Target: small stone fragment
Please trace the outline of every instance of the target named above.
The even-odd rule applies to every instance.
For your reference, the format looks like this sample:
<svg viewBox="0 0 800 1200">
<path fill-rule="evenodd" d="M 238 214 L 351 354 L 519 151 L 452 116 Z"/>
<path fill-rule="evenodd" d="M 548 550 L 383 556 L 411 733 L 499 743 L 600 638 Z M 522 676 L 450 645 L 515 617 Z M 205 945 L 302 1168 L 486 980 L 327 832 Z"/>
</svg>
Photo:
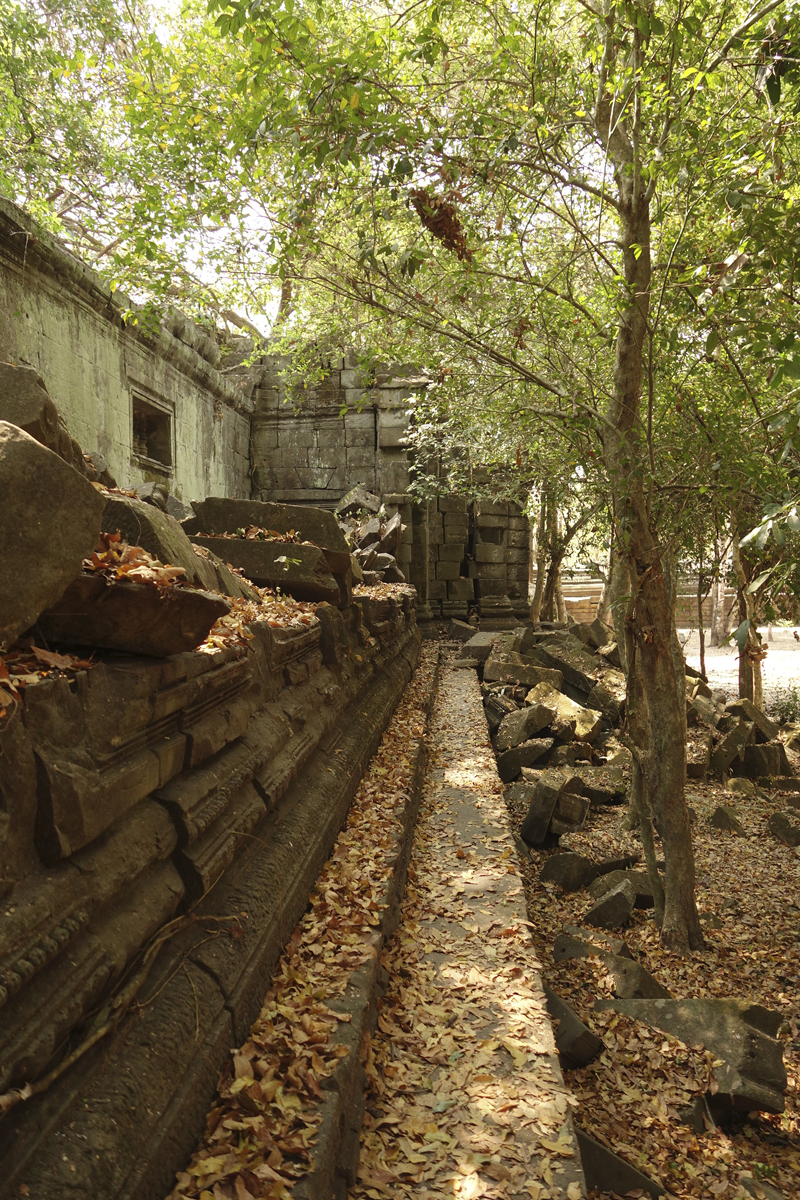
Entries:
<svg viewBox="0 0 800 1200">
<path fill-rule="evenodd" d="M 501 722 L 496 735 L 495 749 L 499 752 L 511 749 L 532 738 L 543 729 L 550 725 L 555 715 L 554 710 L 541 704 L 535 704 L 509 713 Z"/>
<path fill-rule="evenodd" d="M 564 1000 L 545 985 L 544 990 L 550 1017 L 558 1023 L 555 1032 L 555 1040 L 557 1051 L 577 1066 L 585 1066 L 597 1056 L 603 1048 L 603 1041 L 593 1033 Z"/>
<path fill-rule="evenodd" d="M 745 832 L 744 827 L 738 818 L 733 808 L 728 805 L 718 805 L 709 820 L 709 824 L 713 827 L 739 836 L 743 836 Z"/>
<path fill-rule="evenodd" d="M 775 812 L 768 819 L 768 829 L 777 839 L 785 845 L 792 847 L 800 846 L 800 825 L 793 819 L 793 815 L 785 812 Z"/>
<path fill-rule="evenodd" d="M 630 880 L 626 877 L 604 894 L 585 915 L 584 919 L 587 924 L 607 929 L 621 928 L 629 920 L 636 902 L 636 892 Z"/>
<path fill-rule="evenodd" d="M 511 749 L 500 754 L 497 759 L 497 769 L 501 780 L 505 783 L 515 780 L 519 775 L 522 767 L 529 767 L 539 760 L 545 758 L 552 747 L 554 743 L 552 738 L 531 739 Z"/>
<path fill-rule="evenodd" d="M 596 869 L 594 863 L 584 856 L 573 852 L 565 852 L 556 854 L 548 858 L 541 871 L 539 877 L 541 883 L 550 882 L 554 883 L 561 888 L 563 892 L 573 892 L 581 890 L 589 885 L 596 878 Z"/>
</svg>

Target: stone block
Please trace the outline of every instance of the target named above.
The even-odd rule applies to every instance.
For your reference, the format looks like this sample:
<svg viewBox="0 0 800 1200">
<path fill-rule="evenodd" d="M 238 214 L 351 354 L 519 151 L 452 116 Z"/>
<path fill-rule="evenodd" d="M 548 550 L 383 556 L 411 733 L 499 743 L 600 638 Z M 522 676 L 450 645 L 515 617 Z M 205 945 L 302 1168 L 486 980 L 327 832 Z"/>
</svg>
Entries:
<svg viewBox="0 0 800 1200">
<path fill-rule="evenodd" d="M 448 538 L 457 539 L 467 539 L 469 532 L 469 520 L 467 516 L 463 516 L 448 513 L 444 515 L 443 527 Z"/>
<path fill-rule="evenodd" d="M 636 892 L 632 883 L 626 876 L 602 895 L 585 915 L 584 920 L 588 925 L 606 929 L 614 929 L 623 926 L 630 918 L 636 903 Z"/>
<path fill-rule="evenodd" d="M 508 517 L 510 513 L 509 503 L 505 502 L 498 502 L 494 503 L 483 501 L 479 501 L 475 506 L 476 517 L 493 516 L 499 516 Z"/>
<path fill-rule="evenodd" d="M 521 530 L 509 529 L 506 538 L 506 542 L 509 548 L 529 550 L 529 535 L 527 530 Z"/>
<path fill-rule="evenodd" d="M 621 955 L 611 953 L 592 943 L 565 932 L 557 936 L 554 943 L 553 954 L 554 961 L 558 962 L 568 959 L 595 956 L 599 957 L 614 980 L 614 995 L 623 999 L 669 999 L 670 994 L 641 964 Z"/>
<path fill-rule="evenodd" d="M 654 906 L 653 890 L 646 872 L 621 869 L 614 869 L 603 874 L 594 882 L 589 890 L 592 898 L 598 900 L 625 881 L 630 882 L 634 890 L 635 897 L 634 902 L 635 907 L 647 909 Z"/>
<path fill-rule="evenodd" d="M 370 451 L 374 457 L 376 435 L 375 430 L 375 421 L 373 411 L 359 413 L 346 413 L 344 419 L 345 441 L 346 447 L 359 447 Z"/>
<path fill-rule="evenodd" d="M 459 563 L 450 561 L 437 561 L 435 565 L 435 575 L 437 580 L 452 581 L 459 579 Z"/>
<path fill-rule="evenodd" d="M 585 1066 L 595 1058 L 603 1049 L 603 1043 L 580 1019 L 571 1007 L 549 988 L 545 985 L 544 990 L 549 1014 L 555 1023 L 555 1041 L 558 1052 L 576 1066 Z"/>
<path fill-rule="evenodd" d="M 748 699 L 742 698 L 729 702 L 726 706 L 726 711 L 748 722 L 752 722 L 756 730 L 756 742 L 773 742 L 779 735 L 779 726 L 764 714 L 765 713 Z"/>
<path fill-rule="evenodd" d="M 494 732 L 499 726 L 504 717 L 512 712 L 517 711 L 516 705 L 507 697 L 497 694 L 490 693 L 483 701 L 484 710 L 490 732 Z M 465 643 L 463 652 L 465 656 L 481 661 L 480 657 L 474 650 L 470 650 L 470 646 L 474 644 L 474 638 L 469 642 Z"/>
<path fill-rule="evenodd" d="M 460 578 L 447 581 L 447 598 L 451 601 L 468 602 L 474 600 L 474 582 L 468 578 Z"/>
<path fill-rule="evenodd" d="M 556 696 L 563 680 L 560 672 L 543 667 L 529 657 L 512 652 L 503 653 L 497 650 L 489 654 L 484 671 L 484 682 L 507 682 L 514 683 L 534 689 L 537 685 L 544 687 L 544 693 Z M 549 707 L 554 707 L 537 694 L 530 703 L 542 702 Z"/>
<path fill-rule="evenodd" d="M 556 835 L 578 832 L 582 829 L 591 807 L 590 801 L 583 795 L 569 790 L 573 783 L 569 783 L 559 797 L 550 825 L 550 832 Z"/>
<path fill-rule="evenodd" d="M 654 1200 L 665 1194 L 665 1189 L 632 1166 L 609 1149 L 578 1128 L 576 1133 L 586 1184 L 589 1190 L 604 1194 L 608 1192 L 621 1196 L 631 1193 L 638 1195 L 646 1193 Z"/>
<path fill-rule="evenodd" d="M 591 860 L 579 854 L 571 852 L 560 852 L 547 859 L 538 877 L 541 883 L 550 882 L 555 883 L 564 892 L 573 892 L 583 890 L 596 878 L 597 873 L 595 865 Z"/>
<path fill-rule="evenodd" d="M 437 547 L 437 557 L 439 561 L 452 561 L 460 564 L 466 556 L 466 548 L 463 542 L 457 543 L 448 543 L 442 544 Z"/>
<path fill-rule="evenodd" d="M 514 748 L 500 754 L 497 759 L 497 765 L 498 773 L 502 782 L 508 783 L 518 778 L 523 767 L 530 767 L 536 762 L 545 758 L 553 745 L 553 738 L 531 739 Z M 509 792 L 509 798 L 530 801 L 531 794 L 524 792 Z M 530 788 L 529 784 L 516 785 L 523 788 Z"/>
<path fill-rule="evenodd" d="M 796 814 L 784 812 L 777 812 L 770 815 L 767 824 L 770 833 L 785 845 L 792 847 L 800 846 L 800 825 L 796 818 Z"/>
<path fill-rule="evenodd" d="M 329 567 L 325 554 L 315 545 L 235 538 L 203 537 L 194 534 L 193 540 L 223 557 L 227 563 L 243 571 L 246 577 L 259 586 L 280 589 L 300 600 L 340 604 L 340 588 Z"/>
<path fill-rule="evenodd" d="M 782 1047 L 776 1036 L 784 1016 L 747 1001 L 732 999 L 691 998 L 682 1000 L 656 999 L 598 1000 L 594 1009 L 619 1011 L 690 1045 L 701 1043 L 721 1062 L 712 1069 L 717 1087 L 708 1098 L 712 1110 L 757 1111 L 780 1113 L 784 1111 L 787 1077 L 782 1058 Z"/>
<path fill-rule="evenodd" d="M 561 671 L 566 682 L 588 695 L 595 685 L 598 664 L 594 656 L 580 645 L 574 637 L 566 638 L 549 638 L 539 642 L 532 652 L 544 666 Z"/>
<path fill-rule="evenodd" d="M 409 419 L 404 410 L 396 411 L 378 411 L 377 416 L 377 444 L 380 449 L 404 447 L 406 438 L 408 433 Z M 396 487 L 395 491 L 405 490 Z"/>
<path fill-rule="evenodd" d="M 741 773 L 749 778 L 756 779 L 769 776 L 784 777 L 789 776 L 793 773 L 783 743 L 775 741 L 770 743 L 754 745 L 749 743 L 744 749 L 742 764 L 733 761 L 731 768 L 734 773 Z"/>
<path fill-rule="evenodd" d="M 0 649 L 34 624 L 40 613 L 58 600 L 80 571 L 82 560 L 92 553 L 99 540 L 103 499 L 94 487 L 56 454 L 17 427 L 0 420 L 0 612 Z"/>
<path fill-rule="evenodd" d="M 738 725 L 728 733 L 711 754 L 710 768 L 716 775 L 720 776 L 729 769 L 736 758 L 743 757 L 746 746 L 753 736 L 754 726 L 751 722 L 740 721 Z"/>
<path fill-rule="evenodd" d="M 437 507 L 440 513 L 457 515 L 466 514 L 467 510 L 467 502 L 465 498 L 451 495 L 438 496 Z"/>
<path fill-rule="evenodd" d="M 559 796 L 568 782 L 568 776 L 562 772 L 552 769 L 546 771 L 535 785 L 519 785 L 520 787 L 531 788 L 528 812 L 523 822 L 520 833 L 521 838 L 530 845 L 539 845 L 544 842 Z M 520 765 L 532 765 L 527 763 Z"/>
<path fill-rule="evenodd" d="M 505 592 L 507 589 L 507 571 L 506 564 L 502 562 L 496 563 L 477 563 L 477 577 L 482 580 L 489 582 L 493 581 L 502 586 Z"/>
<path fill-rule="evenodd" d="M 556 690 L 549 681 L 544 680 L 533 687 L 526 697 L 526 703 L 530 704 L 541 703 L 555 710 L 557 719 L 563 727 L 563 734 L 554 725 L 554 731 L 561 740 L 574 740 L 590 743 L 594 741 L 600 733 L 602 725 L 602 716 L 599 711 L 584 707 Z"/>
<path fill-rule="evenodd" d="M 495 748 L 498 753 L 511 749 L 532 738 L 551 723 L 555 714 L 553 710 L 538 704 L 511 711 L 502 721 L 496 735 Z"/>
<path fill-rule="evenodd" d="M 447 597 L 447 582 L 439 578 L 429 578 L 428 585 L 428 600 L 445 600 Z"/>
<path fill-rule="evenodd" d="M 507 551 L 505 546 L 480 542 L 475 548 L 475 560 L 480 564 L 505 564 Z"/>
<path fill-rule="evenodd" d="M 193 539 L 194 534 L 216 535 L 235 532 L 240 528 L 253 525 L 284 535 L 293 530 L 307 540 L 322 548 L 349 553 L 349 547 L 333 512 L 309 506 L 209 497 L 204 500 L 191 502 L 196 517 L 184 524 L 184 531 Z"/>
</svg>

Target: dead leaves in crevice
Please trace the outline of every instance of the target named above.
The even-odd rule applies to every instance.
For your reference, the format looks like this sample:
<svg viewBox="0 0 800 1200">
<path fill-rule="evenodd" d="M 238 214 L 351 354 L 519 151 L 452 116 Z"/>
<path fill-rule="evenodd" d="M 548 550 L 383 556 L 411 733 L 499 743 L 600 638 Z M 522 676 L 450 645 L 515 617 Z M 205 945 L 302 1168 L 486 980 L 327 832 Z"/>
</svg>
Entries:
<svg viewBox="0 0 800 1200">
<path fill-rule="evenodd" d="M 291 1187 L 309 1171 L 324 1101 L 324 1084 L 347 1053 L 356 1052 L 345 1033 L 352 1018 L 343 998 L 353 971 L 375 958 L 380 924 L 385 918 L 386 885 L 398 850 L 399 819 L 411 788 L 418 744 L 425 730 L 425 706 L 435 665 L 435 647 L 426 647 L 414 678 L 405 693 L 362 782 L 344 828 L 310 898 L 310 906 L 285 949 L 261 1011 L 245 1044 L 234 1052 L 222 1072 L 216 1101 L 208 1117 L 205 1135 L 186 1169 L 180 1172 L 170 1199 L 215 1200 L 289 1200 Z"/>
</svg>

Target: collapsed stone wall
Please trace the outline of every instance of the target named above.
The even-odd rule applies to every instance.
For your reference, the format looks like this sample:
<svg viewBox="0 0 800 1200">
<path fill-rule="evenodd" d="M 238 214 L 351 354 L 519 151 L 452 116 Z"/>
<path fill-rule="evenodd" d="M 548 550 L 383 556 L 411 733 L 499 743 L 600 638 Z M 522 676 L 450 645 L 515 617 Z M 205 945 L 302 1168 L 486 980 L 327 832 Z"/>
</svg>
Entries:
<svg viewBox="0 0 800 1200">
<path fill-rule="evenodd" d="M 0 1094 L 37 1080 L 81 1046 L 106 1022 L 105 1036 L 40 1093 L 15 1105 L 3 1118 L 0 1145 L 1 1194 L 19 1194 L 23 1185 L 40 1200 L 73 1194 L 141 1198 L 165 1195 L 176 1167 L 191 1149 L 210 1102 L 221 1056 L 248 1031 L 281 948 L 291 932 L 342 822 L 361 775 L 413 670 L 419 643 L 412 592 L 383 599 L 358 597 L 345 609 L 320 604 L 311 627 L 299 631 L 255 624 L 251 644 L 157 660 L 110 654 L 70 679 L 42 680 L 25 688 L 22 706 L 0 735 Z"/>
</svg>

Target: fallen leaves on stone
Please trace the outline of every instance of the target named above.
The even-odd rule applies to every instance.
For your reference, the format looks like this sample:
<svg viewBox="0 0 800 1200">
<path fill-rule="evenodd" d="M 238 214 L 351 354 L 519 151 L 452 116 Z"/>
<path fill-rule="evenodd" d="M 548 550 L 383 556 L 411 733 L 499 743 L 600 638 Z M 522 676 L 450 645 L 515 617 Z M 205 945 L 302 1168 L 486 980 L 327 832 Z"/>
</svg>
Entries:
<svg viewBox="0 0 800 1200">
<path fill-rule="evenodd" d="M 310 898 L 310 907 L 286 946 L 260 1013 L 244 1045 L 233 1051 L 221 1075 L 218 1094 L 199 1147 L 185 1170 L 180 1172 L 170 1200 L 187 1197 L 196 1200 L 290 1200 L 290 1188 L 309 1171 L 315 1135 L 321 1122 L 322 1083 L 353 1048 L 342 1033 L 352 1018 L 342 999 L 352 972 L 375 956 L 386 886 L 397 851 L 400 814 L 409 797 L 419 741 L 425 732 L 425 705 L 431 686 L 437 649 L 424 647 L 418 668 L 396 711 L 356 795 L 345 826 Z"/>
<path fill-rule="evenodd" d="M 97 549 L 82 563 L 83 572 L 103 575 L 110 580 L 128 579 L 161 587 L 169 587 L 188 582 L 185 568 L 163 564 L 142 547 L 131 545 L 121 540 L 119 532 L 102 532 Z"/>
<path fill-rule="evenodd" d="M 33 638 L 23 638 L 0 657 L 0 722 L 9 719 L 22 699 L 22 693 L 26 687 L 39 682 L 43 679 L 56 678 L 76 671 L 90 669 L 94 666 L 94 661 L 69 654 L 62 654 L 35 645 Z"/>
<path fill-rule="evenodd" d="M 381 962 L 389 977 L 367 1060 L 368 1090 L 358 1183 L 349 1193 L 351 1200 L 382 1200 L 393 1196 L 499 1200 L 506 1197 L 579 1199 L 580 1186 L 559 1180 L 559 1169 L 576 1154 L 567 1119 L 573 1102 L 552 1063 L 552 1035 L 526 926 L 514 913 L 521 886 L 476 684 L 466 673 L 450 672 L 443 679 L 435 706 L 430 737 L 434 758 L 428 770 L 399 928 L 386 947 Z M 467 830 L 458 822 L 470 804 Z"/>
</svg>

